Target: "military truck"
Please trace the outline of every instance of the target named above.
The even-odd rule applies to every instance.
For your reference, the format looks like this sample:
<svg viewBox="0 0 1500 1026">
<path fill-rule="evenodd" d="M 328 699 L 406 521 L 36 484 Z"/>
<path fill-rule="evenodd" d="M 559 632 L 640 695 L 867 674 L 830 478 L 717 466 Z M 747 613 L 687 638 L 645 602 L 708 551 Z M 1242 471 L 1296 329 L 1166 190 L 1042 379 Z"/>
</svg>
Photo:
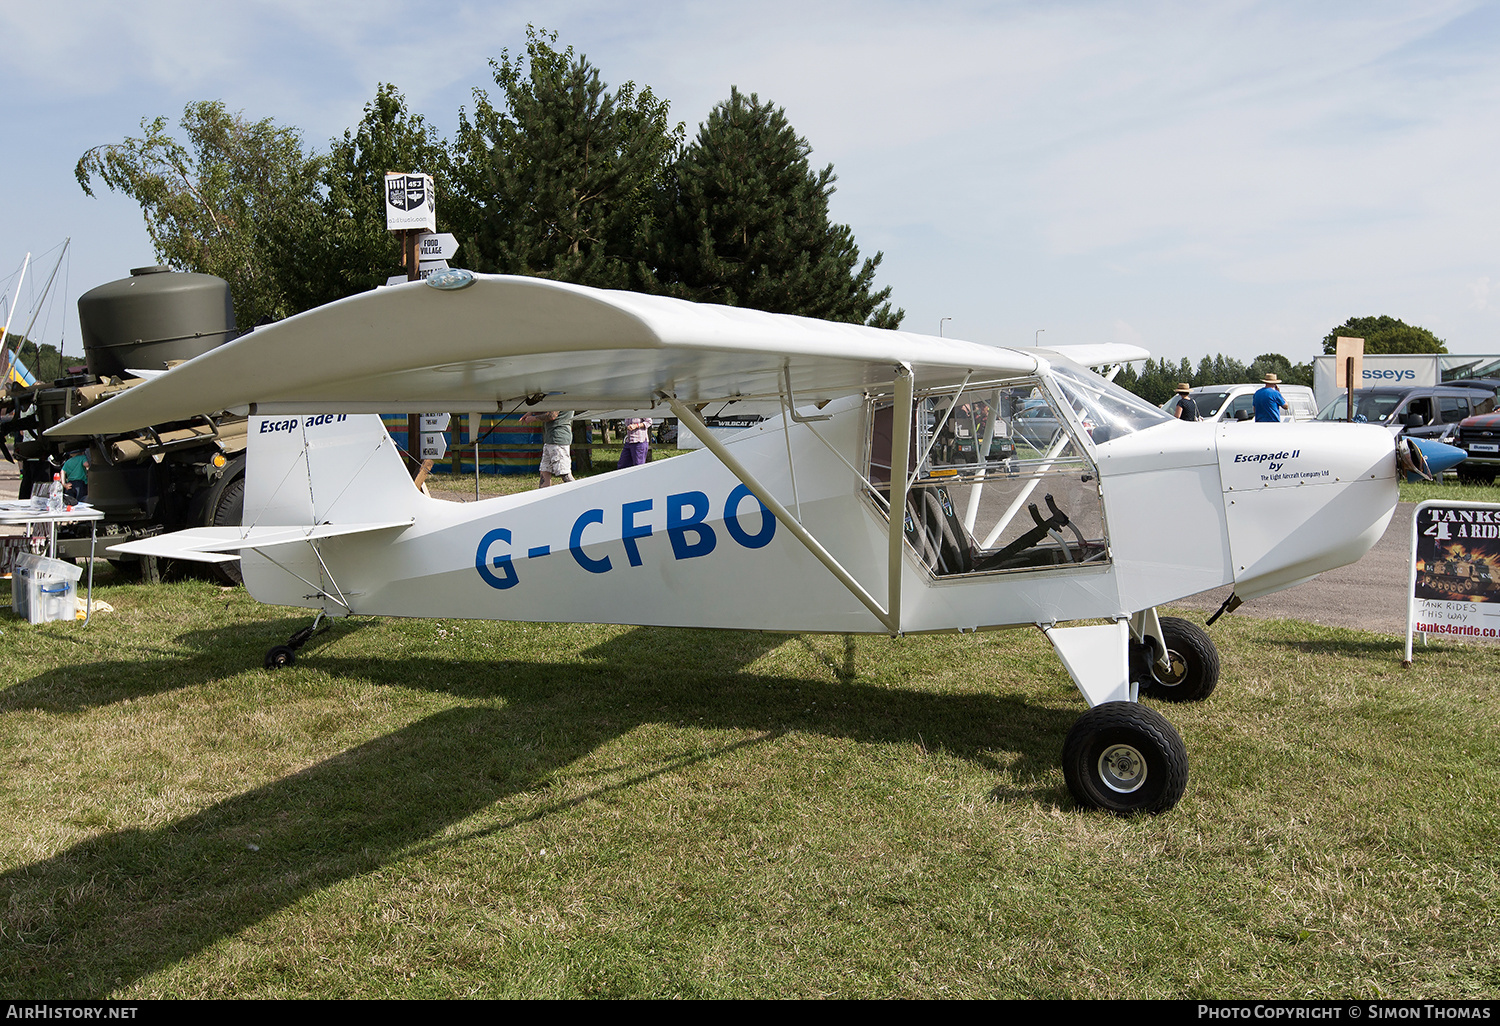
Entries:
<svg viewBox="0 0 1500 1026">
<path fill-rule="evenodd" d="M 192 527 L 238 525 L 242 518 L 247 419 L 212 411 L 188 419 L 156 425 L 126 435 L 68 438 L 44 437 L 43 433 L 78 413 L 170 367 L 233 339 L 237 334 L 228 284 L 219 277 L 156 266 L 132 269 L 130 277 L 99 286 L 80 297 L 78 305 L 87 369 L 48 383 L 10 385 L 0 405 L 0 454 L 21 466 L 20 498 L 29 497 L 35 485 L 48 485 L 69 455 L 86 448 L 89 462 L 87 501 L 104 512 L 99 548 L 130 539 Z M 66 559 L 88 555 L 89 535 L 86 529 L 58 539 L 58 554 Z M 155 579 L 160 572 L 154 560 L 121 557 L 114 565 L 125 572 Z M 238 581 L 238 561 L 216 565 L 218 575 L 227 582 Z"/>
</svg>

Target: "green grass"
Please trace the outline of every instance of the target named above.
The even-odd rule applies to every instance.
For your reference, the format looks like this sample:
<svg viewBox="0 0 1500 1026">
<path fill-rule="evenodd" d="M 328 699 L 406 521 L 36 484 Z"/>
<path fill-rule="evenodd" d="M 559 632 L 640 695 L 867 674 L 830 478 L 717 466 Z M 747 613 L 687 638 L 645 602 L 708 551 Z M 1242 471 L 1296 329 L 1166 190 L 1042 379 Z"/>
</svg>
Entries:
<svg viewBox="0 0 1500 1026">
<path fill-rule="evenodd" d="M 1225 663 L 1221 686 L 1205 704 L 1161 708 L 1183 734 L 1193 765 L 1186 798 L 1163 817 L 1124 820 L 1076 808 L 1058 766 L 1063 735 L 1084 707 L 1037 631 L 893 639 L 452 621 L 357 620 L 334 625 L 283 672 L 260 670 L 262 654 L 308 620 L 301 614 L 255 605 L 242 591 L 188 581 L 154 587 L 102 587 L 115 609 L 88 627 L 0 620 L 0 992 L 17 997 L 1229 997 L 1495 997 L 1500 991 L 1499 789 L 1500 647 L 1435 642 L 1402 671 L 1400 638 L 1228 616 L 1212 629 Z"/>
<path fill-rule="evenodd" d="M 1495 485 L 1467 485 L 1458 483 L 1456 477 L 1448 474 L 1443 481 L 1421 482 L 1400 482 L 1400 501 L 1412 503 L 1433 500 L 1471 501 L 1493 503 L 1500 502 L 1500 488 Z"/>
</svg>

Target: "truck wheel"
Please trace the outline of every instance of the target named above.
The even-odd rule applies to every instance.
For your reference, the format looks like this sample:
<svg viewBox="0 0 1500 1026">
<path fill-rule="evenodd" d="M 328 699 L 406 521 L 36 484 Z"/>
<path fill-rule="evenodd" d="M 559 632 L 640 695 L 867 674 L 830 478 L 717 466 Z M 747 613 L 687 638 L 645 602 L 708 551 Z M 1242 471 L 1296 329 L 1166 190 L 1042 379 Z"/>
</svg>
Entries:
<svg viewBox="0 0 1500 1026">
<path fill-rule="evenodd" d="M 1461 462 L 1457 470 L 1457 476 L 1460 484 L 1483 485 L 1489 485 L 1494 483 L 1497 474 L 1493 469 L 1485 468 L 1466 469 Z"/>
<path fill-rule="evenodd" d="M 244 497 L 245 485 L 243 477 L 239 477 L 228 484 L 221 493 L 213 512 L 212 522 L 213 526 L 241 526 L 243 519 Z M 230 562 L 209 564 L 213 569 L 214 576 L 226 585 L 238 585 L 244 583 L 240 561 L 235 560 Z"/>
<path fill-rule="evenodd" d="M 1172 702 L 1202 701 L 1211 694 L 1219 680 L 1220 668 L 1217 650 L 1207 632 L 1190 621 L 1176 617 L 1161 617 L 1160 622 L 1171 670 L 1163 673 L 1157 666 L 1148 646 L 1139 646 L 1138 672 L 1132 678 L 1139 682 L 1141 695 Z"/>
<path fill-rule="evenodd" d="M 1065 778 L 1070 792 L 1080 804 L 1122 815 L 1164 812 L 1173 807 L 1185 792 L 1189 766 L 1185 746 L 1173 726 L 1154 709 L 1127 702 L 1109 702 L 1087 711 L 1071 728 L 1064 743 L 1062 760 Z"/>
</svg>

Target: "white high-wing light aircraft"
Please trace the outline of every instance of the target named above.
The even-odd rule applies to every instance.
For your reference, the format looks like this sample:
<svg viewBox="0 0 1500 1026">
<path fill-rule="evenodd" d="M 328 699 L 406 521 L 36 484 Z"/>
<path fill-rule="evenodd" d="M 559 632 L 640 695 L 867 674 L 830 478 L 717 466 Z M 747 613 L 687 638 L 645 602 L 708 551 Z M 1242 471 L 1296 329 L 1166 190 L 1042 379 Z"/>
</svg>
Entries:
<svg viewBox="0 0 1500 1026">
<path fill-rule="evenodd" d="M 1135 699 L 1201 700 L 1217 683 L 1219 657 L 1205 632 L 1184 620 L 1157 617 L 1155 606 L 1231 582 L 1238 601 L 1270 593 L 1361 557 L 1383 533 L 1397 500 L 1397 463 L 1390 434 L 1377 426 L 1180 423 L 1084 367 L 1147 355 L 1129 346 L 1023 350 L 529 279 L 452 271 L 310 310 L 208 352 L 65 422 L 67 435 L 118 432 L 207 410 L 244 409 L 252 416 L 243 527 L 196 529 L 118 547 L 138 554 L 213 561 L 241 558 L 245 585 L 258 601 L 344 614 L 639 624 L 834 633 L 962 632 L 1031 625 L 1043 630 L 1090 707 L 1067 734 L 1062 761 L 1069 788 L 1082 804 L 1124 813 L 1170 809 L 1187 786 L 1186 748 L 1167 720 Z M 525 494 L 460 505 L 420 495 L 375 412 L 508 412 L 525 404 L 539 411 L 666 407 L 706 448 L 664 461 Z M 722 443 L 698 417 L 705 403 L 779 401 L 783 414 Z M 267 655 L 268 665 L 289 663 L 311 627 Z"/>
</svg>

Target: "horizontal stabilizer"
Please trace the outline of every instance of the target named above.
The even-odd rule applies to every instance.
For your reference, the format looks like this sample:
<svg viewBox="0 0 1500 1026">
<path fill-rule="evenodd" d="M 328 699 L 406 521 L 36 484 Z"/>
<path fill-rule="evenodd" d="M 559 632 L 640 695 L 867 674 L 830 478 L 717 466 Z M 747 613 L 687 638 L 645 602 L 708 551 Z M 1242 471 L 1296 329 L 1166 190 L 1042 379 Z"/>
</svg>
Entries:
<svg viewBox="0 0 1500 1026">
<path fill-rule="evenodd" d="M 110 547 L 108 551 L 116 553 L 204 562 L 227 562 L 239 558 L 237 553 L 246 549 L 262 550 L 287 545 L 346 535 L 392 530 L 409 527 L 411 520 L 393 522 L 337 525 L 328 524 L 306 527 L 258 527 L 249 529 L 233 527 L 204 527 L 131 541 Z"/>
</svg>

